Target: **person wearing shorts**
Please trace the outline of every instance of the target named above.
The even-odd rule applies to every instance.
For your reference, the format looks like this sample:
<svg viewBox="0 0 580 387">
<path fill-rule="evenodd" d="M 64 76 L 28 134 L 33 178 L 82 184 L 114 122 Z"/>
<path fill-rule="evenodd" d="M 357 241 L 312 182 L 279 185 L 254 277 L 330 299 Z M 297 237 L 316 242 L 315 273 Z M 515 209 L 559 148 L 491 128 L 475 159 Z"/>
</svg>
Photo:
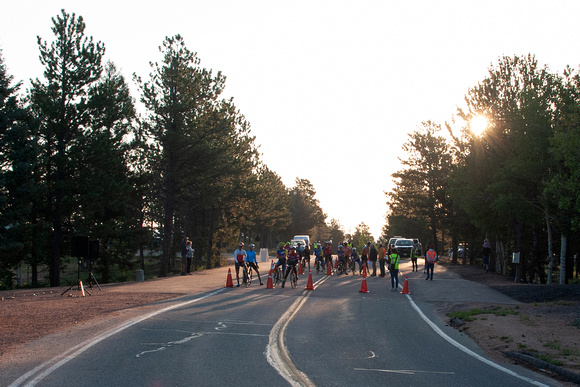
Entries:
<svg viewBox="0 0 580 387">
<path fill-rule="evenodd" d="M 238 245 L 238 249 L 235 250 L 234 253 L 235 268 L 236 272 L 237 286 L 238 288 L 240 286 L 239 275 L 239 270 L 241 266 L 244 271 L 245 267 L 246 251 L 243 249 L 244 243 L 240 242 Z"/>
<path fill-rule="evenodd" d="M 260 274 L 258 269 L 258 265 L 256 256 L 256 252 L 254 250 L 254 244 L 251 243 L 249 246 L 249 249 L 246 253 L 246 259 L 245 261 L 247 266 L 252 268 L 256 273 L 261 285 L 263 285 Z"/>
</svg>

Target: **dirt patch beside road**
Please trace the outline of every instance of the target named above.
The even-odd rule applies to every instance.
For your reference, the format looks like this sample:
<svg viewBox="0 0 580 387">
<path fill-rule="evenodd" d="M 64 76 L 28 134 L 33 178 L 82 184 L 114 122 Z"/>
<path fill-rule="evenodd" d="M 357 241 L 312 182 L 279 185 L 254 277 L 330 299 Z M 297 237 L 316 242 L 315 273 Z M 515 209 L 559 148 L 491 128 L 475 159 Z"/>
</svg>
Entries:
<svg viewBox="0 0 580 387">
<path fill-rule="evenodd" d="M 561 285 L 517 284 L 511 279 L 495 273 L 484 273 L 482 268 L 473 266 L 455 265 L 443 261 L 442 266 L 446 269 L 457 273 L 465 279 L 483 284 L 522 303 L 518 305 L 495 305 L 484 301 L 480 303 L 441 305 L 438 311 L 446 315 L 454 311 L 469 311 L 475 308 L 483 312 L 474 315 L 472 320 L 457 328 L 469 336 L 492 358 L 502 362 L 520 362 L 506 357 L 506 353 L 515 352 L 526 353 L 580 375 L 580 285 Z"/>
</svg>

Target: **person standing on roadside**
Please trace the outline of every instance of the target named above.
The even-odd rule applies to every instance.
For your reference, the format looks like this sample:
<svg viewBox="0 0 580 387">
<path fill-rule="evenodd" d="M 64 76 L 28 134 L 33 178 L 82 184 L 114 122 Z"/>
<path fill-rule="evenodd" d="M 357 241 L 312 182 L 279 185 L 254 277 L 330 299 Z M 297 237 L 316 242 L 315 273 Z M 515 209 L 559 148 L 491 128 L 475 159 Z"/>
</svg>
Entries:
<svg viewBox="0 0 580 387">
<path fill-rule="evenodd" d="M 187 275 L 191 275 L 191 266 L 193 258 L 194 250 L 192 247 L 192 242 L 188 239 L 186 246 L 187 251 L 186 258 L 186 273 Z"/>
<path fill-rule="evenodd" d="M 377 263 L 378 253 L 374 245 L 372 244 L 371 243 L 369 254 L 369 259 L 371 262 L 373 270 L 373 272 L 371 275 L 372 277 L 376 276 Z"/>
<path fill-rule="evenodd" d="M 391 283 L 392 287 L 391 291 L 396 291 L 398 288 L 398 282 L 399 262 L 400 258 L 398 252 L 396 248 L 393 248 L 389 256 L 388 260 L 389 266 L 388 266 L 391 278 Z"/>
<path fill-rule="evenodd" d="M 256 253 L 254 250 L 254 245 L 252 242 L 249 246 L 249 250 L 246 253 L 246 258 L 245 260 L 248 267 L 248 268 L 252 268 L 256 273 L 260 283 L 260 285 L 263 285 L 259 271 Z"/>
<path fill-rule="evenodd" d="M 487 240 L 484 243 L 482 250 L 483 262 L 484 267 L 484 271 L 487 273 L 489 269 L 489 262 L 491 253 L 491 249 Z"/>
<path fill-rule="evenodd" d="M 417 261 L 418 257 L 418 249 L 417 247 L 413 247 L 411 250 L 410 257 L 412 265 L 412 271 L 418 271 L 418 265 Z"/>
<path fill-rule="evenodd" d="M 187 248 L 187 244 L 189 240 L 188 237 L 185 237 L 182 242 L 181 245 L 181 258 L 182 256 L 181 265 L 181 275 L 184 276 L 188 273 L 186 271 L 187 267 L 187 255 L 188 251 Z"/>
<path fill-rule="evenodd" d="M 379 248 L 378 257 L 380 272 L 380 277 L 385 277 L 385 270 L 386 254 L 386 250 L 381 243 L 380 245 L 379 243 Z"/>
<path fill-rule="evenodd" d="M 240 242 L 238 245 L 238 249 L 235 250 L 234 253 L 235 266 L 237 283 L 237 287 L 241 286 L 240 285 L 239 276 L 239 270 L 241 266 L 243 271 L 245 271 L 245 267 L 246 251 L 243 249 L 244 243 Z"/>
<path fill-rule="evenodd" d="M 426 280 L 433 280 L 433 277 L 434 265 L 438 257 L 433 245 L 430 245 L 429 249 L 426 253 L 425 255 L 426 271 L 427 277 L 426 275 Z"/>
</svg>

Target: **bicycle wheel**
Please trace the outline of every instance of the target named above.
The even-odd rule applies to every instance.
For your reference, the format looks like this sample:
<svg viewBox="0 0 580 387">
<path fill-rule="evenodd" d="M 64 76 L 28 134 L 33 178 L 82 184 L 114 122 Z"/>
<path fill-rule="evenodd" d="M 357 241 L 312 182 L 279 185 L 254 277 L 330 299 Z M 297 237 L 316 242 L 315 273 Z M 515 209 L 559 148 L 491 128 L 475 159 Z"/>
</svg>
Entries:
<svg viewBox="0 0 580 387">
<path fill-rule="evenodd" d="M 297 276 L 293 269 L 292 271 L 291 276 L 291 284 L 292 288 L 296 288 L 297 286 Z"/>
<path fill-rule="evenodd" d="M 250 268 L 249 267 L 246 276 L 246 284 L 245 282 L 246 287 L 249 287 L 251 285 L 252 279 L 252 269 Z"/>
</svg>

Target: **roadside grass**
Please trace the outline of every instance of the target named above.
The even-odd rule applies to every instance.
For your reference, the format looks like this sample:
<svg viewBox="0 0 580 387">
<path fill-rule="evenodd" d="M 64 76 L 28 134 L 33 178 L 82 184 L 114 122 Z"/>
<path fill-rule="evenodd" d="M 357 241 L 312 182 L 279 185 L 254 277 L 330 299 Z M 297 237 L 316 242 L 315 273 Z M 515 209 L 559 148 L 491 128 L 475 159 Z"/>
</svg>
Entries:
<svg viewBox="0 0 580 387">
<path fill-rule="evenodd" d="M 483 315 L 487 315 L 506 316 L 510 314 L 515 315 L 519 315 L 519 306 L 511 307 L 507 307 L 493 306 L 495 307 L 487 308 L 483 309 L 475 308 L 468 310 L 464 310 L 454 311 L 447 314 L 451 318 L 458 318 L 464 321 L 473 321 L 477 318 L 475 316 Z M 487 319 L 484 317 L 478 317 L 481 319 Z"/>
</svg>

